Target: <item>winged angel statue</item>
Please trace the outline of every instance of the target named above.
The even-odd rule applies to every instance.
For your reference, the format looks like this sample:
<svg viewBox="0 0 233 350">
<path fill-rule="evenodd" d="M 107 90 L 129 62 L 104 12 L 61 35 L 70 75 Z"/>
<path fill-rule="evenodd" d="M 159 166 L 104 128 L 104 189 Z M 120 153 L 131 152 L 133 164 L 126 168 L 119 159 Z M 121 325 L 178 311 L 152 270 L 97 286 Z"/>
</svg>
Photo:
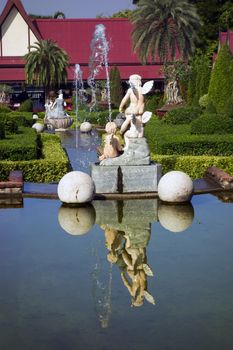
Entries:
<svg viewBox="0 0 233 350">
<path fill-rule="evenodd" d="M 148 93 L 152 89 L 153 85 L 153 80 L 147 82 L 142 86 L 141 76 L 134 74 L 129 77 L 129 84 L 130 86 L 121 102 L 118 110 L 122 113 L 124 108 L 128 101 L 130 102 L 128 107 L 125 110 L 125 116 L 126 118 L 124 122 L 121 127 L 121 133 L 124 134 L 125 146 L 124 150 L 127 150 L 129 142 L 128 139 L 131 138 L 142 138 L 144 135 L 144 131 L 143 124 L 147 123 L 150 120 L 152 113 L 148 111 L 144 111 L 145 104 L 144 101 L 144 95 Z"/>
</svg>

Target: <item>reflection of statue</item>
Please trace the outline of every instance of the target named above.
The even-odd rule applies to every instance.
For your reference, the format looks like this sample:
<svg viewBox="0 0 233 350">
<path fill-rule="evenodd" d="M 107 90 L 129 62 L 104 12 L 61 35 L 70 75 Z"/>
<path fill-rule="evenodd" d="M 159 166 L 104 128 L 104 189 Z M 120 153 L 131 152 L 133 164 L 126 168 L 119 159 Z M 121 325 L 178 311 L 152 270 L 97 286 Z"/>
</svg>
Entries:
<svg viewBox="0 0 233 350">
<path fill-rule="evenodd" d="M 130 103 L 125 112 L 126 119 L 121 127 L 121 133 L 124 134 L 125 142 L 125 149 L 129 148 L 128 147 L 128 138 L 137 138 L 137 137 L 141 138 L 144 134 L 143 123 L 146 123 L 150 118 L 152 114 L 151 112 L 144 112 L 144 95 L 150 91 L 153 85 L 153 81 L 147 82 L 142 88 L 141 78 L 138 74 L 134 74 L 130 76 L 129 81 L 130 86 L 120 104 L 119 109 L 120 113 L 122 113 L 124 107 L 129 99 Z"/>
<path fill-rule="evenodd" d="M 105 159 L 106 158 L 113 158 L 118 156 L 120 151 L 122 150 L 122 148 L 118 137 L 115 135 L 117 127 L 115 123 L 113 122 L 108 122 L 106 125 L 105 129 L 107 133 L 106 137 L 105 138 L 105 143 L 103 151 L 103 154 L 98 158 L 101 160 Z"/>
<path fill-rule="evenodd" d="M 122 252 L 122 256 L 125 263 L 125 267 L 121 273 L 121 276 L 124 284 L 128 290 L 132 297 L 132 306 L 141 306 L 145 297 L 148 302 L 155 304 L 155 301 L 153 297 L 147 290 L 147 276 L 153 276 L 153 272 L 147 264 L 146 261 L 146 248 L 140 247 L 135 247 L 131 246 L 131 242 L 130 241 L 129 236 L 125 236 L 126 240 L 125 246 Z M 129 277 L 131 281 L 127 280 L 127 276 Z"/>
<path fill-rule="evenodd" d="M 153 276 L 153 272 L 147 263 L 146 249 L 150 236 L 150 222 L 156 220 L 156 200 L 143 201 L 137 200 L 135 201 L 124 201 L 121 205 L 111 201 L 107 206 L 101 201 L 96 202 L 95 205 L 97 215 L 96 219 L 105 233 L 106 246 L 108 250 L 108 261 L 112 263 L 117 264 L 121 271 L 121 277 L 124 284 L 128 290 L 132 298 L 132 306 L 142 306 L 144 299 L 155 305 L 154 297 L 147 291 L 147 276 Z M 143 207 L 143 217 L 138 214 L 142 212 Z"/>
</svg>

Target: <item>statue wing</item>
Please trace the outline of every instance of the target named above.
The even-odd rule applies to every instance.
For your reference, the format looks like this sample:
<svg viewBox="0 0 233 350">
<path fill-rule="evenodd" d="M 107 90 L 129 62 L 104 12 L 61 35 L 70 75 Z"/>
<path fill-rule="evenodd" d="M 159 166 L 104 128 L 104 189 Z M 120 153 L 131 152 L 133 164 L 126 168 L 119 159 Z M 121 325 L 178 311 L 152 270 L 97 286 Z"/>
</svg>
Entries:
<svg viewBox="0 0 233 350">
<path fill-rule="evenodd" d="M 143 124 L 147 123 L 150 119 L 152 115 L 152 112 L 147 111 L 143 113 L 142 118 L 142 122 Z"/>
<path fill-rule="evenodd" d="M 151 80 L 147 82 L 142 86 L 142 94 L 144 95 L 148 93 L 152 89 L 154 82 L 155 81 Z"/>
</svg>

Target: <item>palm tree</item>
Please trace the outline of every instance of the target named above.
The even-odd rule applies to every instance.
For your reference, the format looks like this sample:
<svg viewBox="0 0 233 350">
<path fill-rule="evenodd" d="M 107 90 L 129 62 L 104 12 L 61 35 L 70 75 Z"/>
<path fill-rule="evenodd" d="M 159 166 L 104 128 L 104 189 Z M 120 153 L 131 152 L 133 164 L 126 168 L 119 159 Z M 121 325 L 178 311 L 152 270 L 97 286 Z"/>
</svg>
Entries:
<svg viewBox="0 0 233 350">
<path fill-rule="evenodd" d="M 132 34 L 134 52 L 138 50 L 142 63 L 146 63 L 147 59 L 151 57 L 153 61 L 157 55 L 161 61 L 166 61 L 170 58 L 173 60 L 176 54 L 176 50 L 178 49 L 183 59 L 187 59 L 194 51 L 196 41 L 199 39 L 197 35 L 201 22 L 194 5 L 191 5 L 187 0 L 140 0 L 137 4 L 138 8 L 132 12 L 130 19 L 134 26 Z"/>
<path fill-rule="evenodd" d="M 66 68 L 68 65 L 68 56 L 66 52 L 61 48 L 57 44 L 57 43 L 51 40 L 43 40 L 36 43 L 30 47 L 30 52 L 25 55 L 24 57 L 26 61 L 25 67 L 27 79 L 27 83 L 32 84 L 39 86 L 44 86 L 46 94 L 47 94 L 49 90 L 58 86 L 67 80 L 67 73 Z"/>
</svg>

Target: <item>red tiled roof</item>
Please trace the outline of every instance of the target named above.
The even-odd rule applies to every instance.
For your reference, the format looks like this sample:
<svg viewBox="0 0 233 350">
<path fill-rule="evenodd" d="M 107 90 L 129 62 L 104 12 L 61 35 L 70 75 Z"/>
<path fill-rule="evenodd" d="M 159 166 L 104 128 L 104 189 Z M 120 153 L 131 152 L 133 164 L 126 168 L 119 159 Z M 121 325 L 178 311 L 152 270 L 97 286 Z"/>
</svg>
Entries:
<svg viewBox="0 0 233 350">
<path fill-rule="evenodd" d="M 219 36 L 220 45 L 225 44 L 223 43 L 228 43 L 229 46 L 231 50 L 231 51 L 233 55 L 233 31 L 228 30 L 230 31 L 226 32 L 221 32 Z"/>
</svg>

